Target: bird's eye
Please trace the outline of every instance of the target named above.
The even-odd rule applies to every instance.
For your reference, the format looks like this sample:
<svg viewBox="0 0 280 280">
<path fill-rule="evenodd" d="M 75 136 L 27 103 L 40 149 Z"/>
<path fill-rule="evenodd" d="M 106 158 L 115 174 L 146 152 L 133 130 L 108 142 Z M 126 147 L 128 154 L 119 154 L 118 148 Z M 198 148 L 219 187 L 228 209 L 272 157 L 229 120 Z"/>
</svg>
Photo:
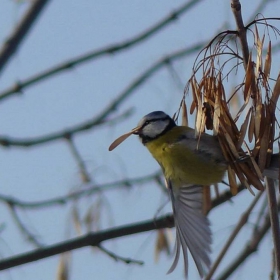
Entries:
<svg viewBox="0 0 280 280">
<path fill-rule="evenodd" d="M 151 121 L 145 121 L 144 125 L 148 125 L 150 122 Z"/>
</svg>

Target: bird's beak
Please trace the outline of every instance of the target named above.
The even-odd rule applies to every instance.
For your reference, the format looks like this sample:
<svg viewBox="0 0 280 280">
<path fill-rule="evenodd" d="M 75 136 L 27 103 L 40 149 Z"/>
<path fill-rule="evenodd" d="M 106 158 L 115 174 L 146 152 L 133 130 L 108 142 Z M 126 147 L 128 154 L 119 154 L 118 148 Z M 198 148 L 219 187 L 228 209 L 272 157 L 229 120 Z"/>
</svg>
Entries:
<svg viewBox="0 0 280 280">
<path fill-rule="evenodd" d="M 137 127 L 133 129 L 132 128 L 132 132 L 131 130 L 132 134 L 137 135 L 139 135 L 139 133 L 141 129 L 141 127 L 139 126 Z"/>
<path fill-rule="evenodd" d="M 139 126 L 133 129 L 129 132 L 124 134 L 116 139 L 109 147 L 109 151 L 111 151 L 117 147 L 119 145 L 131 135 L 133 134 L 138 135 L 139 135 L 139 132 L 141 128 Z"/>
</svg>

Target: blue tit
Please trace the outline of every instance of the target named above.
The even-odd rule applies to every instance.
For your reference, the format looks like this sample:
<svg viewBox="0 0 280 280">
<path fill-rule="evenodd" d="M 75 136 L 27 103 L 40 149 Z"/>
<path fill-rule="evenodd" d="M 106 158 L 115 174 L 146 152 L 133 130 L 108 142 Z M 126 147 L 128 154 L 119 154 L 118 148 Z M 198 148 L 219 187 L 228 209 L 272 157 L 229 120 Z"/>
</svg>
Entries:
<svg viewBox="0 0 280 280">
<path fill-rule="evenodd" d="M 206 271 L 210 268 L 211 263 L 209 255 L 211 251 L 212 236 L 209 221 L 202 211 L 203 195 L 202 193 L 204 185 L 209 185 L 220 182 L 223 179 L 227 166 L 220 148 L 217 138 L 208 134 L 202 133 L 198 140 L 195 136 L 194 129 L 184 126 L 177 126 L 173 119 L 162 111 L 155 111 L 142 118 L 137 127 L 130 132 L 122 136 L 112 143 L 109 150 L 113 149 L 132 134 L 138 135 L 141 141 L 160 165 L 165 177 L 172 204 L 176 234 L 175 257 L 172 265 L 168 272 L 171 273 L 175 268 L 179 260 L 181 248 L 183 252 L 186 278 L 188 271 L 188 250 L 190 251 L 201 277 L 205 275 Z"/>
</svg>

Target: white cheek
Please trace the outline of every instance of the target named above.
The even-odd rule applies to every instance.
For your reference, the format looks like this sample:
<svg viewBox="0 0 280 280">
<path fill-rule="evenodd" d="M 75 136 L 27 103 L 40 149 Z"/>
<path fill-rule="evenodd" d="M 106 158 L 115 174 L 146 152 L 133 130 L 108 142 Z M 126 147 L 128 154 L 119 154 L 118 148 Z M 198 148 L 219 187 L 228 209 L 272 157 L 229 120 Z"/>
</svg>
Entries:
<svg viewBox="0 0 280 280">
<path fill-rule="evenodd" d="M 159 121 L 155 123 L 150 123 L 149 125 L 145 126 L 143 130 L 143 134 L 146 135 L 151 138 L 155 138 L 156 136 L 160 134 L 164 131 L 168 124 L 166 121 Z"/>
</svg>

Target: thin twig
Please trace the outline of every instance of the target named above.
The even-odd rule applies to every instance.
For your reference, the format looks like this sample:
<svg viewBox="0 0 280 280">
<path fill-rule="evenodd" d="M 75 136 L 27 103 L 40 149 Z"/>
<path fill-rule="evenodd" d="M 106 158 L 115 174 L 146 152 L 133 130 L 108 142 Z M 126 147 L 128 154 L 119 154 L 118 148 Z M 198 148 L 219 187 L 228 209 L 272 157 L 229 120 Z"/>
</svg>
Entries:
<svg viewBox="0 0 280 280">
<path fill-rule="evenodd" d="M 87 170 L 86 166 L 83 159 L 82 158 L 78 150 L 73 141 L 72 137 L 68 137 L 67 139 L 69 144 L 70 149 L 74 158 L 76 161 L 78 165 L 81 177 L 83 183 L 87 183 L 92 182 L 91 177 Z"/>
<path fill-rule="evenodd" d="M 142 265 L 145 263 L 142 261 L 138 260 L 134 260 L 130 258 L 125 258 L 115 254 L 115 253 L 112 252 L 107 249 L 103 246 L 101 245 L 96 246 L 103 252 L 116 261 L 120 261 L 125 263 L 126 264 L 133 264 Z"/>
<path fill-rule="evenodd" d="M 23 223 L 19 217 L 14 206 L 10 204 L 9 205 L 9 209 L 13 218 L 15 221 L 15 223 L 20 230 L 26 238 L 27 242 L 28 241 L 33 245 L 40 248 L 44 246 L 33 233 L 31 233 L 28 229 Z"/>
</svg>

